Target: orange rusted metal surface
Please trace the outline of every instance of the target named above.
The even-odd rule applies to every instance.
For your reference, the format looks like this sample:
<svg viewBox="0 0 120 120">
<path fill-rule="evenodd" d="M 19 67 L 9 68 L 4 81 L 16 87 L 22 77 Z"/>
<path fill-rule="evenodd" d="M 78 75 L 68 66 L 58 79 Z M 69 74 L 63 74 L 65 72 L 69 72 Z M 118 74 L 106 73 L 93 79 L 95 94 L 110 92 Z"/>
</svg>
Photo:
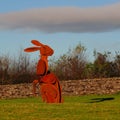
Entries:
<svg viewBox="0 0 120 120">
<path fill-rule="evenodd" d="M 38 77 L 38 79 L 33 81 L 33 93 L 35 96 L 36 90 L 36 85 L 39 84 L 40 86 L 40 93 L 42 98 L 44 102 L 49 103 L 59 103 L 63 102 L 61 94 L 61 88 L 59 80 L 55 74 L 50 72 L 49 70 L 48 72 L 48 56 L 52 56 L 54 52 L 54 51 L 50 46 L 46 45 L 45 45 L 41 43 L 37 40 L 32 40 L 31 43 L 35 46 L 24 49 L 25 52 L 34 52 L 39 50 L 40 52 L 40 60 L 38 60 L 37 68 L 36 73 Z"/>
</svg>

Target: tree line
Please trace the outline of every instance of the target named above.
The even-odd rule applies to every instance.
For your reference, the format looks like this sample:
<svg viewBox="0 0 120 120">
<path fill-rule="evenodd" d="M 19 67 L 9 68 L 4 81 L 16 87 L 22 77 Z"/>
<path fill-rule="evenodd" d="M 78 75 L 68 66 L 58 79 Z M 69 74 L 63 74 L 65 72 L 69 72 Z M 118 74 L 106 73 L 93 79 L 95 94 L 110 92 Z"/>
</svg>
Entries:
<svg viewBox="0 0 120 120">
<path fill-rule="evenodd" d="M 73 80 L 84 79 L 101 78 L 116 77 L 120 77 L 120 54 L 119 52 L 115 52 L 115 56 L 113 58 L 111 52 L 106 52 L 102 53 L 98 52 L 95 50 L 93 52 L 94 61 L 90 62 L 87 58 L 89 57 L 86 54 L 86 48 L 80 44 L 78 44 L 75 48 L 71 49 L 68 50 L 68 52 L 62 55 L 57 59 L 53 57 L 49 60 L 49 69 L 57 75 L 60 80 Z M 37 79 L 36 72 L 36 65 L 38 60 L 31 61 L 29 56 L 23 52 L 20 52 L 18 56 L 19 57 L 12 57 L 12 58 L 8 55 L 4 55 L 0 56 L 0 84 L 12 84 L 25 83 L 29 83 L 33 81 L 35 79 Z"/>
</svg>

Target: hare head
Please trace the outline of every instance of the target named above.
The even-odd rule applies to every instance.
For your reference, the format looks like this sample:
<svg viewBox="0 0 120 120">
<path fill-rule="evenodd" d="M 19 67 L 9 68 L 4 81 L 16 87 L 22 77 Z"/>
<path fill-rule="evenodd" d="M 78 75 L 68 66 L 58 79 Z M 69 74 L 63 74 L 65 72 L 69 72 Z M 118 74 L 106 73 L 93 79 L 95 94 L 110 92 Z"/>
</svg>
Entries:
<svg viewBox="0 0 120 120">
<path fill-rule="evenodd" d="M 47 45 L 45 45 L 36 40 L 31 40 L 31 43 L 37 46 L 31 47 L 24 49 L 25 52 L 31 52 L 40 51 L 40 55 L 43 56 L 52 56 L 54 52 L 54 50 L 50 47 Z"/>
<path fill-rule="evenodd" d="M 43 63 L 44 62 L 39 62 L 42 60 L 45 62 L 46 66 L 46 72 L 48 69 L 48 61 L 47 60 L 48 56 L 52 56 L 54 52 L 54 50 L 50 47 L 47 45 L 45 45 L 36 40 L 31 40 L 31 42 L 34 46 L 35 44 L 35 46 L 24 49 L 25 52 L 31 52 L 40 51 L 40 55 L 41 57 L 39 61 L 38 61 L 37 70 L 37 71 L 41 71 L 39 70 L 43 67 L 39 67 L 44 65 L 42 65 Z"/>
</svg>

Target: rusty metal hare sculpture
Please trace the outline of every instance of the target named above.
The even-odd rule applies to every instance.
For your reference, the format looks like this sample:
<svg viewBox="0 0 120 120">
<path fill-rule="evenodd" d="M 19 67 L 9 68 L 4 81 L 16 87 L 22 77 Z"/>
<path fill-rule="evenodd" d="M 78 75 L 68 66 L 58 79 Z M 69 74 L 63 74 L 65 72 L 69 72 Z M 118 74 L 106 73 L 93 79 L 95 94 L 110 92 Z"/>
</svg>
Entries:
<svg viewBox="0 0 120 120">
<path fill-rule="evenodd" d="M 36 93 L 36 85 L 39 84 L 40 86 L 40 93 L 43 101 L 47 103 L 60 103 L 64 100 L 62 100 L 61 91 L 61 87 L 59 81 L 59 80 L 56 75 L 48 70 L 48 56 L 52 56 L 54 52 L 54 51 L 50 46 L 46 45 L 45 45 L 41 43 L 37 40 L 32 40 L 31 43 L 35 46 L 24 49 L 25 52 L 31 52 L 40 51 L 40 58 L 38 62 L 37 67 L 36 73 L 38 77 L 38 79 L 33 81 L 33 93 L 35 97 Z"/>
</svg>

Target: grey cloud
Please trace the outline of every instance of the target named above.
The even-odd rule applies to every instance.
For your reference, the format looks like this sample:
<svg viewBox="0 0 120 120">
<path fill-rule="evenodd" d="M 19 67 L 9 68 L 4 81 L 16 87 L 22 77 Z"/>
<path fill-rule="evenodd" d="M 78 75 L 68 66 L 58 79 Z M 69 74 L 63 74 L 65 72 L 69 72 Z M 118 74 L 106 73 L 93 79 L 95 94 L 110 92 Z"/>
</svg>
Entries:
<svg viewBox="0 0 120 120">
<path fill-rule="evenodd" d="M 87 32 L 102 32 L 111 31 L 115 30 L 120 29 L 120 3 L 116 3 L 118 4 L 114 4 L 106 6 L 97 7 L 89 8 L 69 7 L 59 7 L 43 8 L 27 10 L 23 11 L 15 12 L 0 14 L 0 30 L 14 30 L 18 29 L 23 30 L 37 30 L 43 32 L 51 33 L 58 32 L 72 32 L 76 33 Z"/>
</svg>

